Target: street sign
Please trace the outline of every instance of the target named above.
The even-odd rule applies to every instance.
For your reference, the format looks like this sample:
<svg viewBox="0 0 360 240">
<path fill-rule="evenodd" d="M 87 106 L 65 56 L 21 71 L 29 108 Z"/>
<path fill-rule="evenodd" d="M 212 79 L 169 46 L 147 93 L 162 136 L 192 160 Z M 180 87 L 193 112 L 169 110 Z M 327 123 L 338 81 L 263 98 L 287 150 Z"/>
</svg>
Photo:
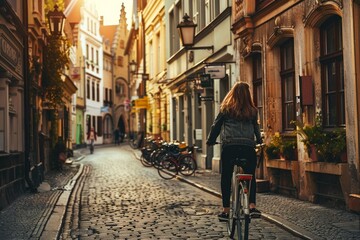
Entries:
<svg viewBox="0 0 360 240">
<path fill-rule="evenodd" d="M 200 83 L 202 88 L 209 88 L 212 86 L 211 82 L 212 84 L 211 80 L 212 80 L 209 74 L 203 74 L 201 75 L 200 76 Z"/>
<path fill-rule="evenodd" d="M 135 107 L 139 109 L 148 109 L 149 107 L 149 102 L 147 97 L 143 97 L 145 98 L 140 98 L 135 100 Z"/>
<path fill-rule="evenodd" d="M 208 65 L 206 66 L 205 67 L 205 73 L 211 75 L 209 76 L 213 79 L 221 79 L 225 77 L 225 65 Z"/>
<path fill-rule="evenodd" d="M 214 100 L 214 96 L 200 96 L 200 101 L 213 101 Z"/>
</svg>

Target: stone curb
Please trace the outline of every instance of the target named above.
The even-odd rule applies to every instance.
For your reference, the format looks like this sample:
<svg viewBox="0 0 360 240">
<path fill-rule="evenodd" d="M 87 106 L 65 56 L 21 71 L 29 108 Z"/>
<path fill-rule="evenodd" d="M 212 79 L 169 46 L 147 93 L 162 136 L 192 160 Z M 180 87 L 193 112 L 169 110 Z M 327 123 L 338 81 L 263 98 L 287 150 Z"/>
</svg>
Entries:
<svg viewBox="0 0 360 240">
<path fill-rule="evenodd" d="M 79 170 L 78 171 L 76 175 L 65 185 L 64 190 L 59 197 L 46 224 L 42 233 L 40 239 L 58 239 L 59 237 L 60 231 L 63 225 L 63 221 L 65 216 L 66 211 L 72 191 L 75 185 L 77 180 L 82 173 L 84 168 L 84 164 L 80 164 Z"/>
</svg>

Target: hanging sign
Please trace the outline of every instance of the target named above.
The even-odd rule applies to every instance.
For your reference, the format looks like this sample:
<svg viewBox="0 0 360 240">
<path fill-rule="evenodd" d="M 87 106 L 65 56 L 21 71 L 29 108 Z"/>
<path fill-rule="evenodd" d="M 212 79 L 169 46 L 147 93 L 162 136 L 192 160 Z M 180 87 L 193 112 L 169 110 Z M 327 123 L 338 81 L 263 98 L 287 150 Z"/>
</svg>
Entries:
<svg viewBox="0 0 360 240">
<path fill-rule="evenodd" d="M 225 65 L 208 65 L 206 66 L 205 67 L 205 73 L 211 75 L 209 76 L 213 79 L 221 79 L 225 77 Z"/>
</svg>

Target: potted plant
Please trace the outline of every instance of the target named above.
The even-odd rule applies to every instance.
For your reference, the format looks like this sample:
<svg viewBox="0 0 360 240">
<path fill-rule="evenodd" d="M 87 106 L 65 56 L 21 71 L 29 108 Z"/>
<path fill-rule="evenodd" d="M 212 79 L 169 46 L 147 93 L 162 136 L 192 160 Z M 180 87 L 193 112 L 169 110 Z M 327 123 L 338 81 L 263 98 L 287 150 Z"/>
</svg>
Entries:
<svg viewBox="0 0 360 240">
<path fill-rule="evenodd" d="M 271 139 L 270 143 L 266 146 L 265 151 L 267 155 L 268 159 L 278 159 L 280 158 L 280 154 L 281 144 L 282 140 L 280 135 L 279 132 L 276 132 L 271 138 Z"/>
<path fill-rule="evenodd" d="M 286 140 L 282 142 L 281 149 L 281 154 L 285 159 L 286 160 L 297 160 L 297 144 L 296 140 Z"/>
<path fill-rule="evenodd" d="M 345 129 L 336 129 L 331 131 L 323 129 L 322 124 L 322 119 L 321 112 L 318 112 L 316 118 L 315 125 L 305 125 L 299 122 L 293 122 L 297 127 L 296 132 L 301 136 L 302 140 L 308 151 L 309 157 L 315 161 L 320 160 L 320 161 L 335 162 L 340 162 L 340 156 L 346 153 L 346 136 Z"/>
<path fill-rule="evenodd" d="M 317 151 L 321 161 L 330 162 L 344 162 L 347 160 L 341 158 L 343 154 L 346 154 L 346 134 L 344 129 L 336 129 L 332 131 L 327 131 L 327 132 L 323 134 L 324 140 L 323 144 L 317 146 Z"/>
</svg>

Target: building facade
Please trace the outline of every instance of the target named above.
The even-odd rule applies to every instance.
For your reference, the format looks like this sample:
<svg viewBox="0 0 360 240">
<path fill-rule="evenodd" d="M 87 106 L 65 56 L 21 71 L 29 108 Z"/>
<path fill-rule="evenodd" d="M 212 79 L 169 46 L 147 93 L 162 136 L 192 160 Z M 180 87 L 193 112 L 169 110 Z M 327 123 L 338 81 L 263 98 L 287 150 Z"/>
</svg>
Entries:
<svg viewBox="0 0 360 240">
<path fill-rule="evenodd" d="M 236 59 L 241 81 L 246 81 L 251 85 L 256 104 L 260 111 L 261 128 L 265 132 L 267 144 L 277 133 L 283 138 L 297 140 L 298 161 L 277 160 L 267 159 L 262 168 L 261 177 L 269 180 L 271 190 L 314 202 L 337 202 L 351 208 L 354 194 L 359 194 L 359 99 L 357 95 L 359 88 L 359 56 L 358 52 L 359 26 L 359 1 L 317 1 L 307 0 L 303 1 L 233 1 L 233 12 L 232 29 L 235 39 Z M 303 143 L 303 138 L 296 134 L 296 126 L 293 121 L 307 125 L 314 125 L 321 116 L 321 127 L 330 132 L 335 129 L 346 129 L 346 161 L 332 163 L 329 158 L 314 162 Z"/>
<path fill-rule="evenodd" d="M 113 99 L 114 103 L 113 110 L 114 128 L 118 128 L 120 133 L 124 137 L 129 133 L 130 125 L 130 93 L 129 64 L 128 57 L 125 53 L 126 43 L 129 32 L 126 15 L 126 10 L 123 4 L 120 11 L 119 23 L 116 27 L 116 30 L 114 38 L 112 42 L 111 49 L 112 55 L 113 77 Z"/>
<path fill-rule="evenodd" d="M 27 62 L 28 58 L 27 37 L 27 7 L 24 1 L 0 1 L 0 7 L 2 10 L 0 13 L 0 107 L 0 159 L 1 163 L 0 170 L 0 176 L 2 180 L 0 184 L 0 210 L 5 207 L 18 196 L 22 193 L 25 188 L 25 179 L 30 167 L 30 163 L 27 159 L 32 157 L 29 151 L 30 144 L 29 131 L 29 126 L 25 124 L 24 118 L 28 116 L 29 106 L 25 100 L 29 92 L 28 90 L 29 84 L 27 77 Z"/>
<path fill-rule="evenodd" d="M 147 126 L 147 133 L 156 139 L 162 139 L 166 141 L 170 140 L 169 132 L 170 114 L 169 108 L 170 92 L 165 86 L 167 75 L 166 52 L 166 46 L 165 41 L 166 37 L 165 10 L 165 1 L 154 0 L 152 1 L 148 1 L 146 7 L 144 8 L 143 15 L 145 26 L 145 34 L 146 70 L 147 68 L 149 78 L 146 85 L 146 91 L 148 99 Z"/>
<path fill-rule="evenodd" d="M 170 139 L 198 146 L 197 155 L 198 166 L 216 171 L 220 171 L 220 146 L 216 146 L 210 149 L 206 146 L 206 138 L 212 123 L 219 110 L 220 102 L 236 80 L 237 74 L 234 62 L 233 36 L 230 31 L 231 27 L 231 1 L 188 1 L 165 1 L 166 37 L 167 78 L 166 87 L 171 91 L 170 106 Z M 194 45 L 190 47 L 183 47 L 180 38 L 177 27 L 186 13 L 192 21 L 197 24 L 195 31 Z M 206 80 L 210 85 L 202 85 Z M 214 76 L 213 71 L 220 73 Z"/>
</svg>

